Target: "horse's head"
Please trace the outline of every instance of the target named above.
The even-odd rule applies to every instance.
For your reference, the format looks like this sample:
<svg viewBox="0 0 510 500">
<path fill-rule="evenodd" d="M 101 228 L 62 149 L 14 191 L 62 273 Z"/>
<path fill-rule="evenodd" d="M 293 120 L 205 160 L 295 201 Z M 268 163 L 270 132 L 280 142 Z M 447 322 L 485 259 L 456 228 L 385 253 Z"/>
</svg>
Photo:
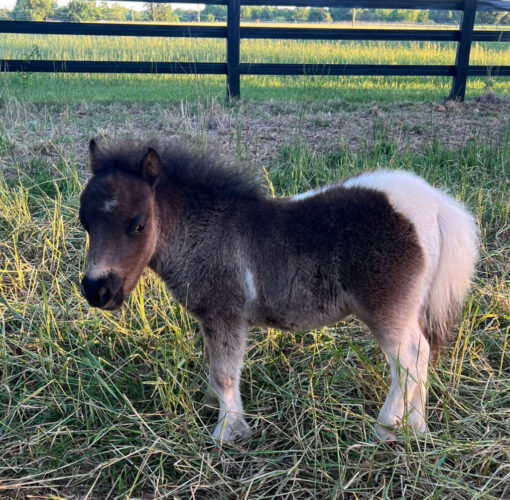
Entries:
<svg viewBox="0 0 510 500">
<path fill-rule="evenodd" d="M 160 158 L 155 150 L 148 148 L 140 158 L 117 156 L 113 153 L 104 154 L 93 139 L 89 144 L 90 164 L 93 175 L 83 191 L 80 200 L 80 220 L 89 237 L 88 261 L 82 284 L 82 292 L 91 306 L 111 310 L 120 308 L 126 295 L 132 290 L 155 251 L 158 235 L 156 216 L 155 190 L 160 168 Z"/>
</svg>

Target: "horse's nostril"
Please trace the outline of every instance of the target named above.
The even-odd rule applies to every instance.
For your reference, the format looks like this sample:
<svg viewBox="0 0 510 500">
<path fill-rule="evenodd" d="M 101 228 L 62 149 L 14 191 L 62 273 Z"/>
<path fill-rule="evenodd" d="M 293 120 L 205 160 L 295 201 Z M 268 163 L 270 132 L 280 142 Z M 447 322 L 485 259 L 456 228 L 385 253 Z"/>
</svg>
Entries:
<svg viewBox="0 0 510 500">
<path fill-rule="evenodd" d="M 112 300 L 112 298 L 118 294 L 122 286 L 122 280 L 115 273 L 111 272 L 108 275 L 97 278 L 91 278 L 84 276 L 81 286 L 81 292 L 92 307 L 98 307 L 103 308 L 108 306 Z"/>
</svg>

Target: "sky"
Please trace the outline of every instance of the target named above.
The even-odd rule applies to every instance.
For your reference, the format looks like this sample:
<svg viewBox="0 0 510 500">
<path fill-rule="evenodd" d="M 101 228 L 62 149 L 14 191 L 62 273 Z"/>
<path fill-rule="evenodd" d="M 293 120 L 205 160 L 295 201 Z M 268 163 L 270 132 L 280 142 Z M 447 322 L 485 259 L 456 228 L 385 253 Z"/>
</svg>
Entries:
<svg viewBox="0 0 510 500">
<path fill-rule="evenodd" d="M 186 9 L 193 10 L 197 9 L 197 5 L 203 8 L 205 4 L 189 4 L 171 3 L 173 8 L 181 8 Z M 120 1 L 116 2 L 129 8 L 133 8 L 136 10 L 142 10 L 144 3 L 142 2 L 127 2 Z M 15 6 L 16 0 L 0 0 L 0 8 L 6 8 L 10 10 Z M 57 5 L 63 5 L 69 2 L 67 0 L 57 0 Z M 105 3 L 109 4 L 116 3 L 112 1 L 111 2 L 108 1 Z"/>
<path fill-rule="evenodd" d="M 200 8 L 204 8 L 205 4 L 188 4 L 174 3 L 172 2 L 171 4 L 173 8 L 180 8 L 189 10 L 193 10 L 197 9 L 197 6 L 200 5 Z M 128 2 L 118 1 L 117 3 L 136 10 L 142 10 L 144 3 L 142 2 Z M 0 0 L 0 8 L 8 8 L 9 10 L 13 8 L 17 0 Z M 66 4 L 70 0 L 56 0 L 58 5 L 62 5 Z M 114 3 L 113 1 L 108 1 L 105 3 L 110 4 Z M 508 0 L 509 5 L 510 4 L 510 0 Z"/>
</svg>

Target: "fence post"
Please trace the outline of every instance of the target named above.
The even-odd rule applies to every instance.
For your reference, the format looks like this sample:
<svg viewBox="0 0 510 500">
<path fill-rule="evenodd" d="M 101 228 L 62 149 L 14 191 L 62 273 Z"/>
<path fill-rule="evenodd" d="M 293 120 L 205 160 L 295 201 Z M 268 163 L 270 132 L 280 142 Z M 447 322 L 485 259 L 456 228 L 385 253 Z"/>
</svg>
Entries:
<svg viewBox="0 0 510 500">
<path fill-rule="evenodd" d="M 230 99 L 240 97 L 240 72 L 239 68 L 240 54 L 240 0 L 228 0 L 227 10 L 227 98 Z"/>
<path fill-rule="evenodd" d="M 456 70 L 452 83 L 452 87 L 450 95 L 450 99 L 463 101 L 465 96 L 467 77 L 474 24 L 477 7 L 477 0 L 464 0 L 464 10 L 462 16 L 460 34 L 460 38 L 457 49 L 455 66 Z"/>
</svg>

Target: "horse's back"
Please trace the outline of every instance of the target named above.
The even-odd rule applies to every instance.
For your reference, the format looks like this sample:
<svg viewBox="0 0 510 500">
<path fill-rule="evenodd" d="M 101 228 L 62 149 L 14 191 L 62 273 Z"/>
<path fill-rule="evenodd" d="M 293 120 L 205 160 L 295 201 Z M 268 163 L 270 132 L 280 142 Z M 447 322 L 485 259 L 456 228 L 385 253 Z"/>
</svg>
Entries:
<svg viewBox="0 0 510 500">
<path fill-rule="evenodd" d="M 253 219 L 244 222 L 243 227 L 250 235 L 250 260 L 256 269 L 256 286 L 260 296 L 258 317 L 267 316 L 271 319 L 271 311 L 277 311 L 280 317 L 266 323 L 289 328 L 302 328 L 336 321 L 351 310 L 354 302 L 361 304 L 367 309 L 386 310 L 392 302 L 397 302 L 407 294 L 415 279 L 422 272 L 423 256 L 413 224 L 393 207 L 386 194 L 371 188 L 336 185 L 300 199 L 265 200 L 253 213 Z"/>
</svg>

